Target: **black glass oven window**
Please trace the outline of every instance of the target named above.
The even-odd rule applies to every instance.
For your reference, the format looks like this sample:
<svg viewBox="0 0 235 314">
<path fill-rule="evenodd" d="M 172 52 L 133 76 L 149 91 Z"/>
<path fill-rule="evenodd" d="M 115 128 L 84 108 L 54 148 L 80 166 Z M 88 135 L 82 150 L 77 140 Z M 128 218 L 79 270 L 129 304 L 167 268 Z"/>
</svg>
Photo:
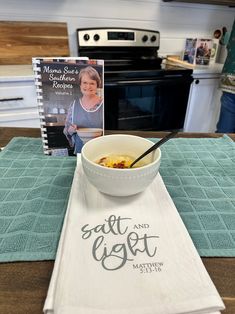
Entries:
<svg viewBox="0 0 235 314">
<path fill-rule="evenodd" d="M 158 111 L 158 105 L 156 101 L 155 88 L 154 86 L 147 86 L 145 87 L 136 86 L 130 87 L 123 88 L 123 91 L 119 90 L 124 97 L 121 98 L 119 102 L 118 127 L 120 129 L 127 129 L 146 128 L 149 123 L 151 124 L 157 119 Z"/>
<path fill-rule="evenodd" d="M 190 82 L 186 82 L 174 80 L 164 80 L 162 81 L 145 84 L 144 83 L 131 85 L 132 84 L 112 86 L 105 86 L 105 129 L 130 130 L 163 130 L 182 129 L 184 123 L 190 84 Z"/>
</svg>

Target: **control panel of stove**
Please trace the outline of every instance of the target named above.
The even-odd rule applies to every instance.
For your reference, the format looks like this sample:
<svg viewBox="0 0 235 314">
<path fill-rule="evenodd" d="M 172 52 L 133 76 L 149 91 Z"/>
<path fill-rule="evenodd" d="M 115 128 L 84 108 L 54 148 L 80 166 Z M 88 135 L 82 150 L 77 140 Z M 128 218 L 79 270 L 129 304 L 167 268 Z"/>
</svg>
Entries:
<svg viewBox="0 0 235 314">
<path fill-rule="evenodd" d="M 97 46 L 104 47 L 128 47 L 132 46 L 137 47 L 159 47 L 160 35 L 158 31 L 143 30 L 137 29 L 112 28 L 111 29 L 98 28 L 96 29 L 77 29 L 77 33 L 78 45 L 81 47 L 85 46 L 88 47 L 93 47 Z"/>
</svg>

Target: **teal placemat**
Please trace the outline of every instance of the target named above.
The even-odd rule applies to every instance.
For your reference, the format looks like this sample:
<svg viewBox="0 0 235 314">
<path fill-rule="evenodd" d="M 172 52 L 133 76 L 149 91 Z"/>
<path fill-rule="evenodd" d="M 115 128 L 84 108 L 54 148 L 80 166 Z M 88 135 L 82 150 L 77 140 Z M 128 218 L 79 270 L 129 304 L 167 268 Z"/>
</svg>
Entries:
<svg viewBox="0 0 235 314">
<path fill-rule="evenodd" d="M 42 151 L 41 139 L 23 138 L 14 138 L 0 154 L 0 262 L 24 260 L 47 260 L 54 259 L 66 208 L 76 163 L 76 157 L 59 157 L 45 156 Z M 235 256 L 235 144 L 227 135 L 217 139 L 211 139 L 207 138 L 197 139 L 176 138 L 171 140 L 162 146 L 162 160 L 160 171 L 167 188 L 201 256 Z"/>
<path fill-rule="evenodd" d="M 60 157 L 44 156 L 42 149 L 42 142 L 40 138 L 36 139 L 28 138 L 14 138 L 5 148 L 0 154 L 0 262 L 8 261 L 35 260 L 47 260 L 54 259 L 66 208 L 75 168 L 76 164 L 76 158 L 72 157 Z"/>
<path fill-rule="evenodd" d="M 200 255 L 201 256 L 235 256 L 235 143 L 228 136 L 224 135 L 223 137 L 215 139 L 204 138 L 198 139 L 193 139 L 179 138 L 171 140 L 162 146 L 162 162 L 160 168 L 160 172 L 168 191 L 172 198 L 179 212 Z"/>
</svg>

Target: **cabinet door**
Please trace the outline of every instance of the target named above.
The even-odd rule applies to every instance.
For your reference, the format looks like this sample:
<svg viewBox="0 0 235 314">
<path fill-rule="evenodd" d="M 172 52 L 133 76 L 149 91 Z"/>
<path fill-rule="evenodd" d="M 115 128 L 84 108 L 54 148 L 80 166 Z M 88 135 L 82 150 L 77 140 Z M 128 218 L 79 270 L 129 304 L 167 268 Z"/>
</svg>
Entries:
<svg viewBox="0 0 235 314">
<path fill-rule="evenodd" d="M 189 98 L 185 120 L 184 127 L 184 131 L 189 132 L 215 132 L 216 128 L 216 124 L 218 119 L 220 107 L 220 97 L 222 92 L 219 87 L 220 79 L 218 76 L 218 78 L 200 79 L 195 79 L 192 84 L 190 90 Z"/>
<path fill-rule="evenodd" d="M 38 110 L 36 96 L 36 90 L 35 86 L 34 81 L 20 82 L 5 82 L 0 83 L 0 126 L 23 127 L 40 127 L 40 123 Z"/>
</svg>

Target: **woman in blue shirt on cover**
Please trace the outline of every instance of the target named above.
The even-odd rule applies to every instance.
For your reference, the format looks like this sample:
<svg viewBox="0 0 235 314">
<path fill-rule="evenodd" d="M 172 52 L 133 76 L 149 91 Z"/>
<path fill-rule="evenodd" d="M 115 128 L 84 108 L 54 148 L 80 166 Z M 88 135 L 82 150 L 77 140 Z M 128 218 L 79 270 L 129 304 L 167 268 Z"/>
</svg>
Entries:
<svg viewBox="0 0 235 314">
<path fill-rule="evenodd" d="M 78 137 L 77 130 L 80 128 L 99 128 L 103 129 L 103 100 L 97 93 L 97 89 L 102 87 L 101 80 L 99 74 L 96 69 L 91 66 L 87 66 L 80 71 L 78 79 L 82 97 L 75 99 L 68 111 L 68 112 L 65 124 L 64 133 L 68 140 L 71 147 L 74 147 L 74 152 L 75 154 L 80 152 L 83 145 L 83 143 L 79 136 Z"/>
</svg>

